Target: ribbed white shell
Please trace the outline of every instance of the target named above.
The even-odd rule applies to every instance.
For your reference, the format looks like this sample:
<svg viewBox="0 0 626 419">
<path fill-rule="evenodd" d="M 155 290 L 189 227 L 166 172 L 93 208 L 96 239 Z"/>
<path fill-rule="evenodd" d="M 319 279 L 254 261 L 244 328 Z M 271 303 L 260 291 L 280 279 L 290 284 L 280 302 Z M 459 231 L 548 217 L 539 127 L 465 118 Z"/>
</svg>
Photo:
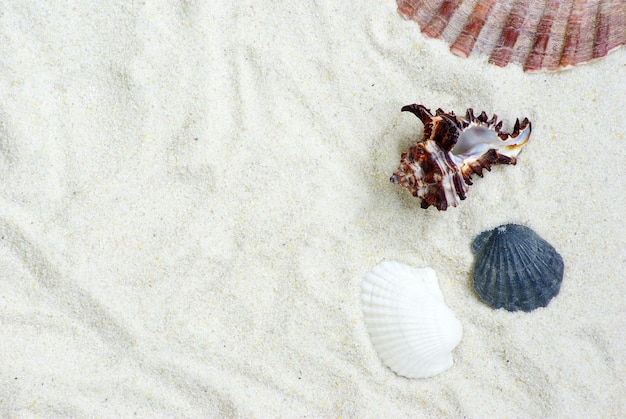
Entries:
<svg viewBox="0 0 626 419">
<path fill-rule="evenodd" d="M 382 262 L 365 275 L 362 285 L 361 299 L 365 322 L 374 347 L 384 364 L 399 375 L 411 378 L 423 378 L 437 375 L 452 366 L 453 362 L 451 351 L 458 345 L 462 336 L 462 327 L 452 311 L 445 305 L 434 270 L 428 268 L 418 269 L 396 262 Z"/>
</svg>

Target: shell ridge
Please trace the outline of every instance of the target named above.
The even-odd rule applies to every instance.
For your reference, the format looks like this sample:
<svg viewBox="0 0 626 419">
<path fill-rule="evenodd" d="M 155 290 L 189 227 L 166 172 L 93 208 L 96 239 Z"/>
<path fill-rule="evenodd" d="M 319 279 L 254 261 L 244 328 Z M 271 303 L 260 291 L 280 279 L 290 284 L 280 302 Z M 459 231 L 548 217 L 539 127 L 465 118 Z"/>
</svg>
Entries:
<svg viewBox="0 0 626 419">
<path fill-rule="evenodd" d="M 607 15 L 607 11 L 603 7 L 606 3 L 601 1 L 597 15 L 597 22 L 594 43 L 592 49 L 592 59 L 596 59 L 607 55 L 609 51 L 609 47 L 608 47 L 610 36 L 610 15 Z"/>
<path fill-rule="evenodd" d="M 484 231 L 477 236 L 472 243 L 472 248 L 474 253 L 478 253 L 481 252 L 486 242 L 490 237 L 492 233 L 492 231 Z"/>
<path fill-rule="evenodd" d="M 420 352 L 413 353 L 413 357 L 408 359 L 402 359 L 407 354 L 400 350 L 396 350 L 397 346 L 390 345 L 386 346 L 378 346 L 376 350 L 388 357 L 390 362 L 406 362 L 412 365 L 411 369 L 430 369 L 429 365 L 437 364 L 444 360 L 446 361 L 446 366 L 448 359 L 452 360 L 451 351 L 460 341 L 460 337 L 443 341 L 436 339 L 424 339 L 417 336 L 413 339 L 408 339 L 402 342 L 414 347 L 420 346 Z"/>
<path fill-rule="evenodd" d="M 435 13 L 428 23 L 423 26 L 422 32 L 433 38 L 439 38 L 447 26 L 458 5 L 459 0 L 446 0 L 441 3 L 437 13 Z"/>
<path fill-rule="evenodd" d="M 373 340 L 380 351 L 384 350 L 389 351 L 389 348 L 397 348 L 399 343 L 405 343 L 409 346 L 415 348 L 419 347 L 421 349 L 417 353 L 422 356 L 430 353 L 434 351 L 440 351 L 441 349 L 452 350 L 456 345 L 453 338 L 442 339 L 438 332 L 440 330 L 425 327 L 411 329 L 405 328 L 396 331 L 398 333 L 387 336 L 383 339 L 379 337 Z"/>
<path fill-rule="evenodd" d="M 488 1 L 478 2 L 475 6 L 472 12 L 472 18 L 463 28 L 461 33 L 450 47 L 451 52 L 458 56 L 467 57 L 472 50 L 491 13 L 491 12 L 496 0 L 490 0 Z"/>
<path fill-rule="evenodd" d="M 528 24 L 529 11 L 531 0 L 517 1 L 514 7 L 508 15 L 507 19 L 494 50 L 490 56 L 489 62 L 502 67 L 506 66 L 516 55 L 515 50 L 518 43 L 519 37 L 523 32 L 524 25 Z"/>
<path fill-rule="evenodd" d="M 383 262 L 366 274 L 365 279 L 362 283 L 362 290 L 372 290 L 375 284 L 375 289 L 383 289 L 392 295 L 399 290 L 403 290 L 409 286 L 408 292 L 411 293 L 424 287 L 429 293 L 443 301 L 443 296 L 438 286 L 438 282 L 434 270 L 427 268 L 416 269 L 396 262 Z"/>
<path fill-rule="evenodd" d="M 481 257 L 477 257 L 477 261 L 474 268 L 474 276 L 479 276 L 485 279 L 481 282 L 474 281 L 474 286 L 479 295 L 484 299 L 488 298 L 489 292 L 489 287 L 492 287 L 495 282 L 495 278 L 492 275 L 493 270 L 491 269 L 490 262 L 494 258 L 494 254 L 492 248 L 487 246 L 491 241 L 493 235 L 491 231 L 484 233 L 482 247 L 478 253 Z"/>
<path fill-rule="evenodd" d="M 400 330 L 392 337 L 386 335 L 384 339 L 376 338 L 372 340 L 378 352 L 393 360 L 397 356 L 401 356 L 405 353 L 402 347 L 406 345 L 410 347 L 420 349 L 413 355 L 419 359 L 423 359 L 425 363 L 432 362 L 432 360 L 437 359 L 442 350 L 450 351 L 460 342 L 460 337 L 454 336 L 449 337 L 438 333 L 439 331 L 425 324 L 418 324 L 411 328 L 407 327 Z"/>
<path fill-rule="evenodd" d="M 553 247 L 547 251 L 546 251 L 542 257 L 538 259 L 538 264 L 536 268 L 538 272 L 545 272 L 541 277 L 542 281 L 539 284 L 550 291 L 554 291 L 558 292 L 560 288 L 560 275 L 562 275 L 563 269 L 563 264 L 561 256 L 556 251 Z"/>
<path fill-rule="evenodd" d="M 528 56 L 524 63 L 524 71 L 534 71 L 542 68 L 547 49 L 551 36 L 551 32 L 557 11 L 558 12 L 561 0 L 550 0 L 544 9 L 544 13 L 538 24 L 534 41 Z"/>
<path fill-rule="evenodd" d="M 530 276 L 536 279 L 533 287 L 523 287 L 520 282 L 519 286 L 517 301 L 524 311 L 528 311 L 532 310 L 533 300 L 541 307 L 545 307 L 552 297 L 554 290 L 550 280 L 549 263 L 545 263 L 552 258 L 552 246 L 547 243 L 533 232 L 532 232 L 533 246 L 532 251 L 530 246 L 524 247 L 520 246 L 518 254 L 520 258 L 526 258 L 526 263 L 518 267 L 519 273 L 526 269 Z M 539 245 L 543 242 L 548 246 L 540 252 Z M 531 258 L 533 251 L 536 256 L 532 259 Z"/>
<path fill-rule="evenodd" d="M 534 236 L 525 240 L 512 243 L 507 243 L 507 252 L 510 256 L 511 264 L 515 271 L 519 272 L 529 268 L 534 263 L 537 258 L 539 247 L 539 243 Z"/>
</svg>

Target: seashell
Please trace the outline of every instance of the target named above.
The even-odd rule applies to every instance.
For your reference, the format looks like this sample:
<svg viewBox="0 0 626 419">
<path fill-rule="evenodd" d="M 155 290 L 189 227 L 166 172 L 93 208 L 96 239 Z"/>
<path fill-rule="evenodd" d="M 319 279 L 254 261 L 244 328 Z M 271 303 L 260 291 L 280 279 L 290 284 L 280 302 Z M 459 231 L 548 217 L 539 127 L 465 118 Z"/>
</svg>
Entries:
<svg viewBox="0 0 626 419">
<path fill-rule="evenodd" d="M 529 312 L 539 307 L 546 307 L 551 299 L 559 293 L 564 271 L 563 259 L 552 246 L 528 227 L 515 224 L 506 224 L 480 234 L 475 239 L 472 246 L 476 257 L 474 269 L 474 288 L 483 301 L 495 309 L 503 308 L 509 311 L 521 310 Z"/>
<path fill-rule="evenodd" d="M 473 53 L 490 55 L 489 62 L 502 67 L 510 63 L 521 63 L 525 71 L 558 71 L 603 57 L 613 50 L 626 43 L 626 2 L 622 0 L 595 0 L 591 1 L 569 0 L 477 0 L 471 1 L 449 0 L 397 0 L 399 12 L 407 19 L 416 21 L 424 34 L 432 38 L 442 38 L 451 45 L 450 51 L 459 56 L 466 57 Z"/>
<path fill-rule="evenodd" d="M 402 154 L 399 169 L 391 176 L 390 181 L 408 189 L 416 197 L 421 199 L 421 208 L 427 208 L 432 205 L 439 210 L 445 210 L 450 206 L 456 207 L 466 196 L 473 175 L 478 174 L 481 178 L 483 169 L 490 171 L 492 164 L 516 164 L 516 157 L 529 139 L 531 131 L 531 122 L 526 118 L 520 123 L 517 119 L 512 134 L 501 132 L 502 122 L 498 122 L 495 114 L 490 120 L 484 111 L 476 117 L 472 109 L 468 109 L 465 118 L 457 117 L 453 112 L 447 113 L 438 108 L 435 116 L 422 105 L 414 104 L 402 107 L 402 111 L 407 111 L 416 115 L 424 125 L 424 139 L 411 146 L 408 152 Z"/>
<path fill-rule="evenodd" d="M 462 327 L 452 311 L 445 305 L 434 270 L 428 268 L 418 269 L 396 262 L 382 262 L 365 275 L 362 285 L 361 297 L 365 323 L 374 347 L 384 364 L 397 374 L 409 378 L 425 378 L 439 374 L 451 367 L 453 363 L 452 351 L 460 342 L 462 335 Z"/>
</svg>

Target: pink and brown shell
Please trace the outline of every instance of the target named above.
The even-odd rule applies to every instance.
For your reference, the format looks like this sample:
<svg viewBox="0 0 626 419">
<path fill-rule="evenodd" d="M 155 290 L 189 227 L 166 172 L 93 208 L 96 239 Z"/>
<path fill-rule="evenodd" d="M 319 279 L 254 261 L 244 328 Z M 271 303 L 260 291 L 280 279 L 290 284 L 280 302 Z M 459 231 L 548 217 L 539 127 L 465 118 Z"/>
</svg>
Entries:
<svg viewBox="0 0 626 419">
<path fill-rule="evenodd" d="M 492 164 L 516 164 L 516 159 L 522 148 L 528 142 L 531 131 L 531 122 L 526 118 L 521 122 L 517 119 L 512 134 L 501 132 L 502 122 L 498 122 L 496 114 L 490 120 L 485 112 L 475 117 L 472 108 L 468 109 L 465 118 L 456 116 L 453 112 L 447 113 L 438 108 L 435 115 L 422 105 L 415 104 L 402 107 L 402 111 L 407 111 L 416 115 L 424 125 L 424 138 L 411 146 L 408 152 L 402 154 L 399 169 L 391 176 L 390 181 L 408 189 L 415 197 L 420 198 L 422 208 L 427 208 L 431 205 L 444 212 L 449 206 L 456 206 L 465 199 L 473 174 L 482 175 L 483 168 L 490 171 Z"/>
<path fill-rule="evenodd" d="M 424 34 L 432 38 L 441 38 L 448 42 L 453 53 L 465 57 L 473 53 L 490 55 L 489 62 L 499 66 L 505 66 L 509 63 L 523 64 L 524 71 L 557 71 L 606 56 L 611 51 L 626 43 L 626 0 L 422 0 L 397 0 L 399 12 L 407 19 L 416 21 Z"/>
</svg>

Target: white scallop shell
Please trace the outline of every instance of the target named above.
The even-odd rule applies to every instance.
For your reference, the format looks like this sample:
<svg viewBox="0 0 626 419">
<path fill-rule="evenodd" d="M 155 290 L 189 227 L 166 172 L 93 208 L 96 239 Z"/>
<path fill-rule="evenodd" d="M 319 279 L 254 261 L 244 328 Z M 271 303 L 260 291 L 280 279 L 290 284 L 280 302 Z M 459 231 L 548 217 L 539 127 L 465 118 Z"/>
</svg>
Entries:
<svg viewBox="0 0 626 419">
<path fill-rule="evenodd" d="M 434 270 L 430 268 L 416 269 L 397 262 L 382 262 L 365 275 L 362 285 L 361 298 L 365 321 L 373 345 L 384 364 L 397 374 L 410 378 L 425 378 L 439 374 L 451 367 L 453 363 L 452 351 L 460 342 L 462 335 L 462 327 L 452 311 L 445 305 Z"/>
</svg>

